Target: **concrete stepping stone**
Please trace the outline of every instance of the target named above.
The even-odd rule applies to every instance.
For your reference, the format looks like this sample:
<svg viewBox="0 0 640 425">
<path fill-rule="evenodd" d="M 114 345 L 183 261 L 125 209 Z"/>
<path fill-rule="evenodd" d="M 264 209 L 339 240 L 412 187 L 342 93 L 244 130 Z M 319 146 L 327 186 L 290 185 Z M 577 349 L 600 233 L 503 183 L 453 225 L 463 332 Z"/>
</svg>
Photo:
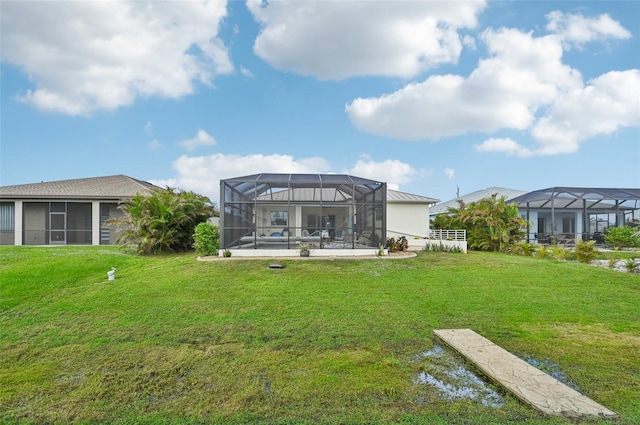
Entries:
<svg viewBox="0 0 640 425">
<path fill-rule="evenodd" d="M 469 360 L 491 379 L 497 382 L 508 390 L 525 403 L 546 414 L 574 419 L 581 418 L 595 417 L 609 419 L 617 418 L 618 414 L 597 403 L 514 355 L 473 331 L 469 329 L 442 329 L 433 331 L 442 341 Z"/>
</svg>

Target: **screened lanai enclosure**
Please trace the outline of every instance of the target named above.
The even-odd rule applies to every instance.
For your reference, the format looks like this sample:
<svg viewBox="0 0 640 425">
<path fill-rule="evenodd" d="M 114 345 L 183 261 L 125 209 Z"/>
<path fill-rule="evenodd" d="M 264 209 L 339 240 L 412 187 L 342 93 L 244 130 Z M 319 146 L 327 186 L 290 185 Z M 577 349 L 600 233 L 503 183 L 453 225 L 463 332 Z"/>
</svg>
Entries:
<svg viewBox="0 0 640 425">
<path fill-rule="evenodd" d="M 604 242 L 604 235 L 610 227 L 624 226 L 640 218 L 640 188 L 591 188 L 569 187 L 554 187 L 527 193 L 509 200 L 508 203 L 517 204 L 522 215 L 529 223 L 528 232 L 528 241 L 547 243 L 575 241 L 575 239 L 594 240 L 599 243 Z"/>
<path fill-rule="evenodd" d="M 347 175 L 319 174 L 254 174 L 220 181 L 220 248 L 225 249 L 296 249 L 302 243 L 314 248 L 351 249 L 377 247 L 386 240 L 386 183 Z"/>
</svg>

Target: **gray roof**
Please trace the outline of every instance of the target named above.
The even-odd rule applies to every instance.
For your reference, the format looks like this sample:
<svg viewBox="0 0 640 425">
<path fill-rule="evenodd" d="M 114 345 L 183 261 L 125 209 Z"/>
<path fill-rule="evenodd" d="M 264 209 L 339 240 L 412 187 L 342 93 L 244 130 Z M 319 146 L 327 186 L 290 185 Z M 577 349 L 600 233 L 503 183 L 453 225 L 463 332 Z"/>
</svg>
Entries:
<svg viewBox="0 0 640 425">
<path fill-rule="evenodd" d="M 285 202 L 289 200 L 289 195 L 291 201 L 306 202 L 320 202 L 321 199 L 325 202 L 339 202 L 348 203 L 353 198 L 350 194 L 338 189 L 332 188 L 319 188 L 298 188 L 273 192 L 268 192 L 258 197 L 258 201 L 268 201 Z M 406 203 L 429 204 L 434 204 L 440 200 L 423 196 L 387 189 L 387 203 Z"/>
<path fill-rule="evenodd" d="M 599 209 L 611 209 L 615 208 L 624 209 L 637 209 L 640 205 L 640 189 L 636 188 L 595 188 L 591 187 L 587 188 L 575 187 L 553 187 L 551 188 L 536 190 L 508 200 L 509 203 L 516 203 L 521 208 L 528 206 L 532 208 L 576 208 Z"/>
<path fill-rule="evenodd" d="M 132 178 L 124 175 L 109 176 L 66 180 L 17 185 L 0 187 L 0 198 L 7 199 L 106 199 L 120 200 L 133 197 L 138 193 L 145 195 L 149 194 L 152 190 L 161 188 L 150 183 Z"/>
<path fill-rule="evenodd" d="M 451 200 L 437 204 L 430 209 L 430 215 L 434 215 L 446 213 L 449 207 L 458 208 L 460 200 L 467 204 L 478 201 L 496 194 L 498 198 L 505 197 L 507 201 L 518 196 L 525 194 L 528 192 L 519 190 L 499 187 L 490 187 L 490 188 L 479 190 Z"/>
<path fill-rule="evenodd" d="M 424 196 L 403 192 L 387 189 L 387 203 L 421 203 L 434 204 L 440 201 L 439 199 L 432 198 Z"/>
</svg>

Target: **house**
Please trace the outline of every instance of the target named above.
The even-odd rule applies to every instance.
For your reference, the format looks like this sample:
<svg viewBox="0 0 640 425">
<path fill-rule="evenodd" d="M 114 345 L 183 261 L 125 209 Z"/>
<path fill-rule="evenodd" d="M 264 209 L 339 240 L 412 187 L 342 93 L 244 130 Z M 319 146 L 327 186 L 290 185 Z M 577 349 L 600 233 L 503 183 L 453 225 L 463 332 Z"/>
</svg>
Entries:
<svg viewBox="0 0 640 425">
<path fill-rule="evenodd" d="M 317 174 L 255 174 L 221 181 L 220 222 L 221 248 L 253 249 L 296 248 L 301 243 L 313 244 L 319 248 L 347 249 L 378 248 L 388 237 L 427 238 L 429 234 L 429 207 L 439 201 L 432 198 L 387 189 L 386 183 L 347 175 Z M 138 194 L 147 195 L 158 186 L 123 175 L 48 182 L 0 187 L 0 245 L 107 245 L 116 243 L 120 231 L 114 226 L 106 224 L 109 219 L 120 217 L 122 213 L 118 205 Z"/>
<path fill-rule="evenodd" d="M 527 232 L 529 242 L 549 243 L 556 242 L 569 242 L 577 239 L 603 241 L 603 233 L 608 227 L 624 225 L 640 216 L 640 189 L 560 187 L 556 187 L 529 192 L 497 187 L 491 187 L 439 204 L 431 208 L 431 217 L 447 213 L 449 207 L 458 208 L 460 202 L 468 204 L 496 194 L 498 198 L 505 197 L 507 203 L 517 204 L 520 216 L 529 222 Z"/>
<path fill-rule="evenodd" d="M 130 199 L 138 193 L 146 195 L 158 187 L 146 182 L 123 175 L 108 176 L 7 186 L 0 187 L 0 245 L 107 245 L 116 243 L 119 232 L 113 225 L 106 225 L 107 220 L 121 216 L 122 212 L 118 208 L 118 203 Z"/>
<path fill-rule="evenodd" d="M 220 197 L 220 247 L 224 249 L 248 250 L 295 249 L 301 244 L 312 244 L 315 248 L 328 250 L 335 249 L 378 249 L 390 235 L 427 237 L 429 232 L 429 208 L 437 199 L 388 190 L 386 183 L 345 174 L 270 174 L 264 173 L 221 180 Z"/>
<path fill-rule="evenodd" d="M 496 194 L 498 198 L 504 197 L 509 200 L 528 192 L 524 191 L 500 187 L 491 187 L 480 190 L 443 202 L 441 202 L 430 208 L 430 217 L 433 218 L 438 215 L 446 213 L 449 208 L 459 208 L 459 202 L 463 202 L 466 206 L 472 202 L 476 202 Z"/>
<path fill-rule="evenodd" d="M 640 188 L 611 188 L 553 187 L 529 192 L 511 199 L 506 202 L 518 205 L 521 216 L 529 222 L 528 237 L 529 241 L 545 243 L 562 242 L 569 242 L 578 239 L 604 242 L 603 234 L 607 228 L 615 226 L 622 226 L 640 217 Z"/>
</svg>

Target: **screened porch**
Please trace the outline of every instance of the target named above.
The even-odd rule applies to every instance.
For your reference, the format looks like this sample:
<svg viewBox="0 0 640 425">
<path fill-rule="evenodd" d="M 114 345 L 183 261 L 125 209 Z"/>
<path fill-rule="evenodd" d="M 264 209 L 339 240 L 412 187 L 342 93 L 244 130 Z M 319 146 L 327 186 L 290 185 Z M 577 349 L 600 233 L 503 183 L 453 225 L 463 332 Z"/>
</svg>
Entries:
<svg viewBox="0 0 640 425">
<path fill-rule="evenodd" d="M 255 174 L 221 181 L 221 192 L 220 248 L 225 249 L 295 249 L 302 243 L 314 248 L 348 249 L 367 248 L 376 248 L 386 240 L 386 183 L 345 175 L 313 174 Z"/>
</svg>

